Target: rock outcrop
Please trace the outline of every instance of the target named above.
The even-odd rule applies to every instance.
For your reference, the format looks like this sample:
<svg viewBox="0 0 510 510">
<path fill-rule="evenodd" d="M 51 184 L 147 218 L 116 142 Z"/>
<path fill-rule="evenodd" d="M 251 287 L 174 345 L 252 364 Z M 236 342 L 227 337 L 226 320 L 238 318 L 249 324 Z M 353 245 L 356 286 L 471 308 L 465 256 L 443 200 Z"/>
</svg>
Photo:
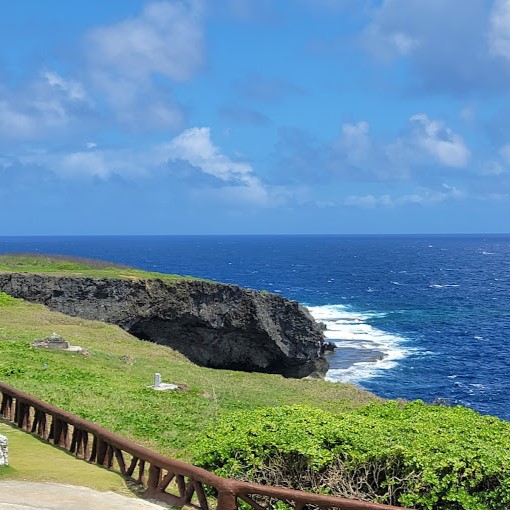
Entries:
<svg viewBox="0 0 510 510">
<path fill-rule="evenodd" d="M 287 300 L 277 295 L 244 289 L 237 286 L 198 280 L 178 280 L 169 283 L 156 279 L 100 279 L 20 273 L 0 273 L 0 290 L 15 297 L 43 304 L 54 310 L 70 315 L 116 324 L 139 338 L 170 346 L 198 365 L 209 367 L 283 374 L 288 377 L 323 376 L 329 366 L 323 356 L 325 345 L 322 330 L 306 310 L 296 302 Z"/>
</svg>

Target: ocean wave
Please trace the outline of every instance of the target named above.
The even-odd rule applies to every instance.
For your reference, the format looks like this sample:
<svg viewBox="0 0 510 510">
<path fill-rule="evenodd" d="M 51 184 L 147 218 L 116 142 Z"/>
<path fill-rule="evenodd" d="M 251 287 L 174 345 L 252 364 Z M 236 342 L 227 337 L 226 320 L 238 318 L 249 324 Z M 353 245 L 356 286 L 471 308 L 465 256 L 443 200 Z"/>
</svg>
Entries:
<svg viewBox="0 0 510 510">
<path fill-rule="evenodd" d="M 372 319 L 386 317 L 386 313 L 368 311 L 364 312 L 355 311 L 344 305 L 326 305 L 324 306 L 308 306 L 309 311 L 316 320 L 325 324 L 326 328 L 324 333 L 327 340 L 334 343 L 337 347 L 334 353 L 330 358 L 330 369 L 327 374 L 326 379 L 334 381 L 347 382 L 357 382 L 375 377 L 385 370 L 394 368 L 399 360 L 409 355 L 411 349 L 404 346 L 406 340 L 401 336 L 387 332 L 373 326 L 368 322 Z"/>
</svg>

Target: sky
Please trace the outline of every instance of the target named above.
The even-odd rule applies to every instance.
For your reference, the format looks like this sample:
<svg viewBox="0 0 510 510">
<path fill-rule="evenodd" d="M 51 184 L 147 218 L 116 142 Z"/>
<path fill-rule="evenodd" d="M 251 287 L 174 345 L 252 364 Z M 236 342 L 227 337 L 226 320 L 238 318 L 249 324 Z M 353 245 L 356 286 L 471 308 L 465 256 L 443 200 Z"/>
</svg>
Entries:
<svg viewBox="0 0 510 510">
<path fill-rule="evenodd" d="M 344 234 L 455 233 L 510 233 L 510 0 L 72 0 L 4 0 L 0 22 L 0 235 L 259 234 L 334 233 Z"/>
</svg>

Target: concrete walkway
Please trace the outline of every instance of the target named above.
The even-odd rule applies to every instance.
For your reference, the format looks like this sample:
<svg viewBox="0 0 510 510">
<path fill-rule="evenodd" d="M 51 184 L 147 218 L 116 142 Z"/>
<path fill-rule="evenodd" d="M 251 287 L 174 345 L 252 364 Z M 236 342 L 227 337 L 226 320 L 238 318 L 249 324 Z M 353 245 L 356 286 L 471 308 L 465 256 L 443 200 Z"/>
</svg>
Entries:
<svg viewBox="0 0 510 510">
<path fill-rule="evenodd" d="M 88 488 L 48 483 L 40 483 L 16 481 L 0 481 L 0 510 L 7 510 L 126 510 L 162 510 L 168 506 L 150 503 L 139 499 L 126 497 L 110 492 L 99 492 Z"/>
</svg>

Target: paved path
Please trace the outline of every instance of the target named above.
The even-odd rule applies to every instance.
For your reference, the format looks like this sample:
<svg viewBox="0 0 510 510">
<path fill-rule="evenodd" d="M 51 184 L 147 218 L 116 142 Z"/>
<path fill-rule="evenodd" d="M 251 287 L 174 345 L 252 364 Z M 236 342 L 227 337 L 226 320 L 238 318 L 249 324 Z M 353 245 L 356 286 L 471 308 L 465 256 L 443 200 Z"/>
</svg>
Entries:
<svg viewBox="0 0 510 510">
<path fill-rule="evenodd" d="M 57 484 L 14 481 L 0 481 L 0 510 L 131 510 L 161 510 L 168 507 L 155 504 L 134 498 L 130 498 L 111 492 L 98 492 L 88 488 Z"/>
</svg>

